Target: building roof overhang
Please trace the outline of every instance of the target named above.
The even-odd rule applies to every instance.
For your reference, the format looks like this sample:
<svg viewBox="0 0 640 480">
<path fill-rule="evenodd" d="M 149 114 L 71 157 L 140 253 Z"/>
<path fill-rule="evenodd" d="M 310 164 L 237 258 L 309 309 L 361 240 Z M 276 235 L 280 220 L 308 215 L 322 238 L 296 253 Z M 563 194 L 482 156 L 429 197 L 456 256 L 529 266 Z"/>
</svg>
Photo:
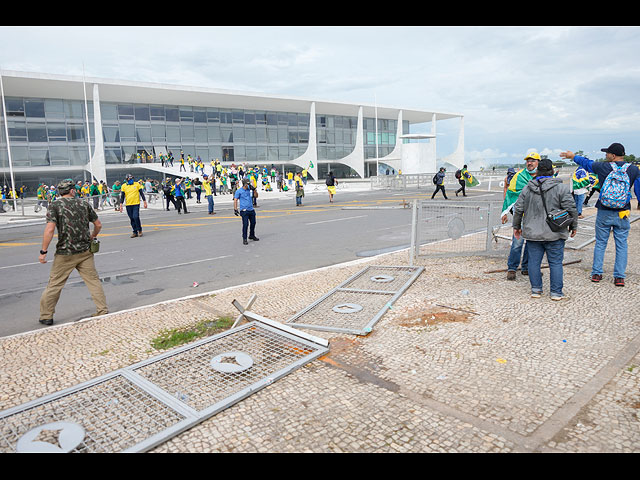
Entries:
<svg viewBox="0 0 640 480">
<path fill-rule="evenodd" d="M 92 99 L 92 84 L 99 84 L 100 102 L 137 103 L 156 105 L 181 105 L 237 109 L 308 113 L 312 102 L 316 103 L 316 114 L 351 116 L 357 116 L 359 107 L 363 106 L 363 116 L 371 118 L 377 114 L 378 118 L 396 119 L 402 109 L 402 119 L 412 124 L 432 122 L 434 114 L 436 121 L 462 117 L 462 114 L 419 110 L 399 107 L 360 103 L 351 103 L 269 94 L 259 92 L 239 91 L 139 81 L 119 80 L 100 78 L 3 70 L 1 72 L 6 96 L 14 96 L 36 98 L 58 98 L 84 100 L 83 83 L 87 86 L 87 99 Z"/>
</svg>

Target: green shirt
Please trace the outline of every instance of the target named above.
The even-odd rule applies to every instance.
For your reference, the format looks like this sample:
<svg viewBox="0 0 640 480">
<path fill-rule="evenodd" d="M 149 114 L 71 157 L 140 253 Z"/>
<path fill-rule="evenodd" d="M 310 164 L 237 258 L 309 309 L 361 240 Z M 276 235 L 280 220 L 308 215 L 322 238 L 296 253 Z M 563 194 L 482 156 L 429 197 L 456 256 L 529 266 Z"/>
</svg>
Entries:
<svg viewBox="0 0 640 480">
<path fill-rule="evenodd" d="M 58 233 L 58 241 L 56 247 L 56 254 L 67 255 L 77 254 L 87 251 L 91 245 L 91 240 L 89 227 L 89 223 L 95 222 L 98 218 L 96 213 L 89 203 L 77 198 L 63 198 L 61 197 L 51 203 L 47 212 L 46 218 L 47 222 L 55 223 Z"/>
</svg>

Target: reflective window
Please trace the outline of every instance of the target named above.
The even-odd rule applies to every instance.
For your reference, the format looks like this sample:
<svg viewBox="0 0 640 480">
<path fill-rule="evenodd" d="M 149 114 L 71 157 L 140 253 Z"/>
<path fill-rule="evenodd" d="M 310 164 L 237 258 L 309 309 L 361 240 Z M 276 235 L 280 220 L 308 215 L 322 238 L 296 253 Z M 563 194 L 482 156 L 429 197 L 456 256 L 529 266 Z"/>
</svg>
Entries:
<svg viewBox="0 0 640 480">
<path fill-rule="evenodd" d="M 6 97 L 5 100 L 6 108 L 6 112 L 7 116 L 24 116 L 25 114 L 24 103 L 22 98 L 17 99 L 15 98 L 10 98 Z"/>
<path fill-rule="evenodd" d="M 45 117 L 48 119 L 64 119 L 65 115 L 64 114 L 64 106 L 62 100 L 58 99 L 45 99 L 44 104 L 45 102 Z"/>
<path fill-rule="evenodd" d="M 145 105 L 136 105 L 135 108 L 135 120 L 138 121 L 150 121 L 149 107 Z"/>
<path fill-rule="evenodd" d="M 48 142 L 47 131 L 44 125 L 29 125 L 27 129 L 28 137 L 28 142 Z"/>
</svg>

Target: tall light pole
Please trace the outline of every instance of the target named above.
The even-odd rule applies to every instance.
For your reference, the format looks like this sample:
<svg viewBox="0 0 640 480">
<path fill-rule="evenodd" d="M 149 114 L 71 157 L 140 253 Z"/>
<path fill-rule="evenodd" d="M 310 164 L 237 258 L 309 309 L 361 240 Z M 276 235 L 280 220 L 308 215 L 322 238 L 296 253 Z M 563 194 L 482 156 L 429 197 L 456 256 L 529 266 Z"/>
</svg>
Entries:
<svg viewBox="0 0 640 480">
<path fill-rule="evenodd" d="M 2 104 L 6 138 L 7 142 L 7 149 L 10 172 L 12 193 L 14 205 L 14 208 L 17 212 L 17 200 L 15 197 L 14 193 L 17 194 L 12 166 L 12 161 L 10 145 L 8 126 L 6 112 L 6 107 L 3 84 L 1 70 L 0 68 L 0 91 L 2 99 Z"/>
</svg>

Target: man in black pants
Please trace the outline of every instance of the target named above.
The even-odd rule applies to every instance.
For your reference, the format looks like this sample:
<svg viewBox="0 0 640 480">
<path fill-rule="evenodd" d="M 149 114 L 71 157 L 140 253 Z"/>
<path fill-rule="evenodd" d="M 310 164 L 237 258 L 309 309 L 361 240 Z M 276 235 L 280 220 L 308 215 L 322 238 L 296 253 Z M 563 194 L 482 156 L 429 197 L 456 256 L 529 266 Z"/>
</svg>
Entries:
<svg viewBox="0 0 640 480">
<path fill-rule="evenodd" d="M 462 174 L 463 169 L 459 169 L 461 170 L 456 171 L 455 176 L 461 186 L 462 187 L 455 192 L 456 196 L 456 198 L 461 191 L 466 198 L 466 181 Z M 464 165 L 463 168 L 466 172 L 467 166 L 468 165 Z"/>
<path fill-rule="evenodd" d="M 445 199 L 449 199 L 446 195 L 444 184 L 445 174 L 445 168 L 441 167 L 438 173 L 435 175 L 434 182 L 436 185 L 436 189 L 433 193 L 432 197 L 431 198 L 433 199 L 440 189 Z"/>
</svg>

